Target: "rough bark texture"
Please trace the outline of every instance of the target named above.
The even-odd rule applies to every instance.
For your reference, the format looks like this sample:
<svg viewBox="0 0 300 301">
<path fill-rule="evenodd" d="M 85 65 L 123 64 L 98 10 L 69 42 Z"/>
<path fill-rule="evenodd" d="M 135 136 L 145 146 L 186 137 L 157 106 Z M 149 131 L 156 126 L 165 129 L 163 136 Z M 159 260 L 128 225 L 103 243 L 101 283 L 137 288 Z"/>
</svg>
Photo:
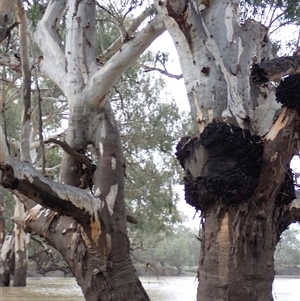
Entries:
<svg viewBox="0 0 300 301">
<path fill-rule="evenodd" d="M 39 174 L 30 164 L 18 160 L 9 156 L 1 126 L 0 129 L 0 184 L 9 189 L 17 191 L 39 204 L 30 209 L 25 219 L 17 216 L 12 219 L 18 226 L 42 236 L 58 250 L 69 265 L 84 293 L 86 300 L 108 300 L 112 301 L 145 300 L 149 299 L 136 274 L 130 258 L 129 243 L 126 232 L 126 215 L 124 199 L 124 162 L 119 134 L 106 95 L 120 77 L 123 72 L 134 63 L 155 38 L 166 29 L 159 16 L 155 17 L 140 31 L 136 31 L 138 26 L 149 13 L 138 17 L 128 29 L 128 40 L 119 39 L 113 48 L 115 54 L 98 64 L 95 54 L 95 2 L 91 0 L 66 0 L 48 1 L 48 6 L 37 26 L 33 36 L 43 55 L 35 67 L 39 74 L 50 79 L 60 87 L 63 93 L 67 97 L 70 111 L 66 140 L 59 143 L 66 151 L 62 157 L 60 173 L 60 184 Z M 64 14 L 66 14 L 66 40 L 61 40 L 59 27 Z M 86 162 L 86 153 L 88 146 L 93 147 L 96 155 L 96 162 Z M 13 61 L 6 56 L 2 56 L 2 63 L 9 64 Z M 88 173 L 88 185 L 81 185 Z M 14 61 L 14 69 L 21 67 Z M 80 189 L 88 186 L 90 191 Z M 26 198 L 19 198 L 27 203 Z"/>
<path fill-rule="evenodd" d="M 14 225 L 15 241 L 15 246 L 14 250 L 15 254 L 15 264 L 14 277 L 13 286 L 15 287 L 26 286 L 27 270 L 27 251 L 26 238 L 26 234 L 23 227 L 20 225 L 16 224 Z M 17 199 L 16 198 L 15 212 L 15 216 L 19 216 L 20 218 L 24 218 L 25 214 L 24 205 Z"/>
<path fill-rule="evenodd" d="M 292 202 L 295 198 L 292 174 L 289 168 L 289 162 L 298 149 L 298 139 L 299 117 L 297 112 L 284 110 L 282 114 L 286 120 L 285 128 L 278 130 L 275 139 L 261 140 L 252 136 L 247 132 L 224 123 L 211 124 L 205 128 L 200 138 L 188 139 L 183 139 L 179 145 L 177 155 L 186 172 L 185 181 L 185 195 L 187 202 L 202 212 L 203 220 L 202 250 L 200 262 L 198 300 L 242 300 L 260 301 L 273 300 L 272 293 L 272 285 L 274 278 L 274 255 L 275 247 L 283 230 L 287 229 L 287 224 L 282 224 L 282 219 L 293 207 Z M 226 133 L 226 127 L 231 129 Z M 244 133 L 241 139 L 240 131 Z M 278 128 L 276 122 L 273 127 Z"/>
<path fill-rule="evenodd" d="M 2 195 L 2 193 L 0 193 L 0 251 L 5 239 L 6 230 L 5 223 L 5 218 L 4 214 L 5 206 L 4 199 Z"/>
<path fill-rule="evenodd" d="M 273 56 L 265 27 L 252 20 L 248 20 L 243 24 L 239 24 L 239 1 L 156 1 L 156 7 L 173 39 L 178 51 L 191 109 L 196 135 L 191 137 L 183 137 L 177 148 L 177 156 L 185 171 L 185 197 L 187 202 L 202 212 L 202 246 L 199 270 L 199 284 L 197 300 L 206 301 L 216 300 L 221 301 L 272 301 L 272 284 L 274 277 L 274 251 L 281 234 L 292 222 L 299 221 L 299 206 L 295 199 L 292 173 L 289 167 L 290 159 L 299 152 L 299 119 L 298 86 L 299 58 L 296 56 L 270 60 Z M 286 75 L 291 75 L 279 85 L 275 98 L 275 90 L 268 82 L 280 79 Z M 257 55 L 257 63 L 251 70 L 253 55 Z M 282 110 L 281 103 L 286 107 Z"/>
<path fill-rule="evenodd" d="M 14 244 L 14 237 L 11 235 L 7 235 L 1 248 L 0 253 L 0 287 L 3 286 L 9 286 L 10 284 L 10 262 L 13 256 Z"/>
</svg>

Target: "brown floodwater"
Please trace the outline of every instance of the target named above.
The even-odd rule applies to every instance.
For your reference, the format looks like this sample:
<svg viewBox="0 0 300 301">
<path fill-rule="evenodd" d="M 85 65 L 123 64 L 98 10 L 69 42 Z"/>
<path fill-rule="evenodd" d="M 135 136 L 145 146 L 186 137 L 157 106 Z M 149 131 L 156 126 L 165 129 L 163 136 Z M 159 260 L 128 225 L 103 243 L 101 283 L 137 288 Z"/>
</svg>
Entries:
<svg viewBox="0 0 300 301">
<path fill-rule="evenodd" d="M 84 299 L 81 291 L 74 278 L 29 278 L 26 287 L 21 288 L 9 287 L 0 288 L 0 301 L 74 301 L 84 301 Z M 195 281 L 195 277 L 162 277 L 158 279 L 154 277 L 141 277 L 142 282 L 152 301 L 195 301 L 196 299 L 197 281 Z M 300 278 L 276 278 L 275 280 L 273 289 L 274 301 L 299 301 L 300 291 Z"/>
</svg>

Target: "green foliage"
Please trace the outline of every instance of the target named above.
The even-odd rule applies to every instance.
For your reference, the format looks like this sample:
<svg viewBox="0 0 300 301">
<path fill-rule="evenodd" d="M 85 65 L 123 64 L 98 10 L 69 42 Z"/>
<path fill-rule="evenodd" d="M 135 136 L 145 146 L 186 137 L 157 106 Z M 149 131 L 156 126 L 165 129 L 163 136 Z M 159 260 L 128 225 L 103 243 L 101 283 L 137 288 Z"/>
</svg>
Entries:
<svg viewBox="0 0 300 301">
<path fill-rule="evenodd" d="M 286 265 L 291 266 L 296 265 L 300 266 L 300 230 L 298 229 L 287 229 L 281 236 L 281 238 L 276 248 L 275 256 L 275 260 L 278 265 Z"/>
<path fill-rule="evenodd" d="M 174 156 L 176 144 L 184 132 L 182 125 L 184 123 L 173 100 L 163 99 L 162 92 L 165 87 L 162 78 L 145 72 L 133 66 L 123 75 L 111 94 L 111 98 L 120 130 L 126 164 L 126 172 L 127 178 L 125 190 L 126 202 L 133 214 L 138 220 L 138 226 L 128 225 L 135 240 L 142 240 L 151 233 L 163 233 L 171 231 L 173 225 L 181 221 L 180 215 L 176 207 L 179 198 L 173 186 L 179 183 L 181 170 Z M 148 52 L 141 59 L 142 63 L 155 61 L 155 53 Z M 155 239 L 160 239 L 158 234 Z"/>
<path fill-rule="evenodd" d="M 32 0 L 30 4 L 32 5 L 27 9 L 27 16 L 28 18 L 31 22 L 31 27 L 35 29 L 37 25 L 37 23 L 42 16 L 43 10 L 43 1 L 33 0 Z"/>
<path fill-rule="evenodd" d="M 300 19 L 300 5 L 298 0 L 244 0 L 240 2 L 241 10 L 241 17 L 243 21 L 250 17 L 255 18 L 262 22 L 269 28 L 272 24 L 278 27 L 288 24 L 294 24 L 299 25 Z"/>
<path fill-rule="evenodd" d="M 5 221 L 6 233 L 11 233 L 11 232 L 13 228 L 13 224 L 11 220 L 11 218 L 14 214 L 15 201 L 13 196 L 10 192 L 9 190 L 5 189 L 1 186 L 0 187 L 0 195 L 1 197 L 4 201 L 5 210 L 4 213 Z"/>
</svg>

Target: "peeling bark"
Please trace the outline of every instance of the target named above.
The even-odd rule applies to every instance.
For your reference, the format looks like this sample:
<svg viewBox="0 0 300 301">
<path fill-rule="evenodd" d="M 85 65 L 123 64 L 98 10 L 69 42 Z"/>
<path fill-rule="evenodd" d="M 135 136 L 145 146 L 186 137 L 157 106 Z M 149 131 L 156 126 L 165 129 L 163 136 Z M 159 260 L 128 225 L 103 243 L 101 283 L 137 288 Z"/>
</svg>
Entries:
<svg viewBox="0 0 300 301">
<path fill-rule="evenodd" d="M 239 1 L 217 1 L 213 3 L 206 1 L 160 1 L 155 1 L 157 9 L 162 18 L 165 25 L 173 39 L 179 55 L 193 120 L 194 130 L 201 133 L 206 125 L 214 120 L 222 120 L 246 129 L 250 128 L 252 132 L 262 135 L 267 132 L 273 121 L 274 111 L 269 109 L 271 105 L 279 108 L 274 99 L 265 92 L 261 90 L 254 99 L 251 84 L 249 80 L 253 54 L 262 52 L 261 47 L 267 32 L 267 28 L 253 20 L 248 20 L 243 24 L 239 23 L 238 9 Z M 172 4 L 182 8 L 175 15 Z M 264 124 L 259 121 L 262 114 L 265 122 Z"/>
</svg>

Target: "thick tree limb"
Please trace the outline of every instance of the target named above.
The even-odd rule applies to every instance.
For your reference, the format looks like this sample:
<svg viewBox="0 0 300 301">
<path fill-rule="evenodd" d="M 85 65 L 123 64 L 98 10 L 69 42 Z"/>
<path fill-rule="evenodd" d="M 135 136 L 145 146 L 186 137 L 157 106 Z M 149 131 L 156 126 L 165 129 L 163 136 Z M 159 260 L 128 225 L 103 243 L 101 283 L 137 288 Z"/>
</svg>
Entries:
<svg viewBox="0 0 300 301">
<path fill-rule="evenodd" d="M 95 212 L 101 209 L 101 201 L 92 195 L 81 189 L 55 182 L 52 180 L 41 175 L 29 164 L 10 157 L 5 164 L 0 164 L 0 169 L 2 173 L 0 184 L 5 187 L 13 190 L 17 190 L 25 196 L 33 200 L 37 203 L 60 214 L 71 216 L 79 222 L 85 221 L 89 221 L 90 217 L 95 215 Z"/>
<path fill-rule="evenodd" d="M 60 0 L 55 1 L 49 1 L 47 8 L 43 17 L 38 23 L 37 28 L 34 34 L 34 38 L 41 50 L 43 54 L 43 60 L 40 61 L 39 68 L 44 75 L 49 78 L 53 80 L 53 78 L 55 82 L 63 91 L 63 78 L 66 74 L 65 65 L 65 57 L 62 42 L 56 29 L 60 21 L 65 9 L 64 5 L 64 1 Z"/>
<path fill-rule="evenodd" d="M 91 108 L 100 107 L 102 106 L 106 95 L 120 77 L 123 72 L 136 62 L 139 57 L 149 46 L 155 39 L 165 31 L 165 27 L 160 17 L 161 16 L 156 16 L 150 23 L 131 40 L 125 44 L 123 48 L 118 52 L 100 69 L 91 76 L 83 91 L 85 95 L 84 98 L 86 104 Z"/>
<path fill-rule="evenodd" d="M 261 85 L 269 81 L 280 82 L 283 77 L 287 75 L 292 75 L 300 73 L 300 56 L 291 56 L 276 58 L 262 62 L 258 64 L 254 64 L 252 68 L 251 76 L 251 80 L 257 85 Z"/>
</svg>

